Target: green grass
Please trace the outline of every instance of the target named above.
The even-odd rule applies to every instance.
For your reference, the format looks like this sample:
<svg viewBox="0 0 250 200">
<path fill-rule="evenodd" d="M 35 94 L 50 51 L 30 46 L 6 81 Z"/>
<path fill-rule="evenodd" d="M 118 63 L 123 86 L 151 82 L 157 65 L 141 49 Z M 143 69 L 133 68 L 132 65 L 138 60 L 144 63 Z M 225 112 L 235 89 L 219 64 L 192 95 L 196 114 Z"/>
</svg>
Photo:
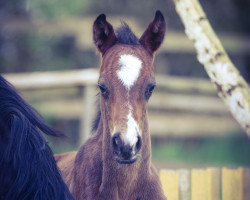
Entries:
<svg viewBox="0 0 250 200">
<path fill-rule="evenodd" d="M 230 136 L 221 138 L 213 137 L 208 138 L 204 139 L 170 139 L 164 142 L 152 142 L 152 156 L 155 161 L 167 162 L 172 163 L 184 163 L 190 165 L 198 165 L 221 166 L 226 165 L 235 166 L 239 165 L 244 166 L 250 166 L 250 139 L 245 135 L 238 135 L 234 136 Z"/>
</svg>

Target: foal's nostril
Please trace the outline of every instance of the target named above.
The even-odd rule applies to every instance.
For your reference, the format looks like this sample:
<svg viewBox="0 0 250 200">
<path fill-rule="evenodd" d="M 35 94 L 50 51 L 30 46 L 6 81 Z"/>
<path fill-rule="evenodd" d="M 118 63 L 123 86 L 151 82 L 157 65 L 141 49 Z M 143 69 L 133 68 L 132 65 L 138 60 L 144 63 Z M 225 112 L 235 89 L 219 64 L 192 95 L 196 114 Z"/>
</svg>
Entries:
<svg viewBox="0 0 250 200">
<path fill-rule="evenodd" d="M 121 154 L 124 159 L 130 159 L 132 155 L 132 149 L 129 145 L 125 145 L 120 148 Z"/>
<path fill-rule="evenodd" d="M 113 149 L 116 151 L 120 150 L 119 149 L 119 147 L 122 143 L 120 136 L 120 135 L 121 134 L 118 133 L 114 134 L 114 135 L 112 139 L 112 141 Z"/>
<path fill-rule="evenodd" d="M 116 136 L 114 139 L 113 137 L 113 146 L 116 147 L 118 146 L 118 140 Z"/>
<path fill-rule="evenodd" d="M 142 141 L 140 136 L 138 136 L 138 138 L 135 148 L 136 153 L 140 151 L 142 145 Z"/>
</svg>

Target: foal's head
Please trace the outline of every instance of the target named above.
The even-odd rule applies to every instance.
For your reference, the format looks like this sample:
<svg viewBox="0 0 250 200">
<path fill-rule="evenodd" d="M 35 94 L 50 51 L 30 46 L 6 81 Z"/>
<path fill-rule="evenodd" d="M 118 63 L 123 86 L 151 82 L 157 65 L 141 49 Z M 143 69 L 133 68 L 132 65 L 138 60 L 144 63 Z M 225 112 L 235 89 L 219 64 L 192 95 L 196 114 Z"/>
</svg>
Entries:
<svg viewBox="0 0 250 200">
<path fill-rule="evenodd" d="M 154 19 L 149 25 L 139 40 L 132 32 L 129 27 L 125 24 L 117 30 L 116 35 L 111 24 L 107 22 L 104 14 L 98 16 L 93 25 L 93 35 L 95 44 L 102 55 L 102 62 L 100 70 L 100 75 L 98 83 L 100 90 L 100 105 L 104 127 L 108 132 L 110 140 L 110 146 L 112 149 L 114 158 L 118 163 L 125 164 L 129 164 L 135 162 L 138 156 L 143 143 L 144 134 L 149 134 L 144 131 L 144 126 L 147 122 L 146 117 L 146 106 L 149 99 L 155 86 L 154 70 L 153 63 L 155 51 L 159 48 L 164 38 L 165 30 L 165 23 L 164 18 L 160 11 L 157 11 Z"/>
</svg>

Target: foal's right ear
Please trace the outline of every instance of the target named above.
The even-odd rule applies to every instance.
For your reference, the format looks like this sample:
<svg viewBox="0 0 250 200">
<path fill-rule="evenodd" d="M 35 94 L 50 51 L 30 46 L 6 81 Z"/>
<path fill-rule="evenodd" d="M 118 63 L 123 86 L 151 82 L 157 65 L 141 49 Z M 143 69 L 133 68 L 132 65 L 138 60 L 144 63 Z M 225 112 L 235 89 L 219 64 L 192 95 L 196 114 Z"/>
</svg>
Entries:
<svg viewBox="0 0 250 200">
<path fill-rule="evenodd" d="M 94 42 L 99 51 L 103 54 L 105 53 L 107 49 L 114 45 L 116 43 L 117 39 L 114 32 L 112 25 L 108 22 L 106 21 L 106 17 L 103 13 L 96 18 L 96 19 L 93 25 L 93 36 Z"/>
<path fill-rule="evenodd" d="M 139 40 L 142 45 L 153 55 L 154 55 L 155 51 L 157 51 L 163 41 L 165 35 L 166 25 L 163 14 L 158 10 L 157 10 L 155 14 L 155 16 L 154 20 L 150 23 L 145 31 Z"/>
</svg>

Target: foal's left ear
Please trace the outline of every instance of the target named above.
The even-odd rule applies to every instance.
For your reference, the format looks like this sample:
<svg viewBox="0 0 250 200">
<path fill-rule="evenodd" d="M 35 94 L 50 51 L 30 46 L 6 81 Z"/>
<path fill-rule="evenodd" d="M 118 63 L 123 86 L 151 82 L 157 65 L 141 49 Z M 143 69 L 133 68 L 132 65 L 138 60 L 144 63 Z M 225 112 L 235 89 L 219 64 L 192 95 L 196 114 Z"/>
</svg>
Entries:
<svg viewBox="0 0 250 200">
<path fill-rule="evenodd" d="M 106 21 L 106 17 L 103 13 L 96 18 L 96 19 L 93 25 L 93 36 L 94 42 L 99 51 L 103 54 L 107 51 L 106 50 L 116 43 L 117 39 L 114 32 L 112 25 L 108 22 Z"/>
<path fill-rule="evenodd" d="M 153 55 L 154 55 L 154 53 L 160 46 L 163 41 L 165 35 L 166 25 L 164 18 L 161 12 L 159 11 L 160 10 L 156 11 L 154 20 L 150 23 L 145 31 L 139 40 L 142 45 Z"/>
</svg>

